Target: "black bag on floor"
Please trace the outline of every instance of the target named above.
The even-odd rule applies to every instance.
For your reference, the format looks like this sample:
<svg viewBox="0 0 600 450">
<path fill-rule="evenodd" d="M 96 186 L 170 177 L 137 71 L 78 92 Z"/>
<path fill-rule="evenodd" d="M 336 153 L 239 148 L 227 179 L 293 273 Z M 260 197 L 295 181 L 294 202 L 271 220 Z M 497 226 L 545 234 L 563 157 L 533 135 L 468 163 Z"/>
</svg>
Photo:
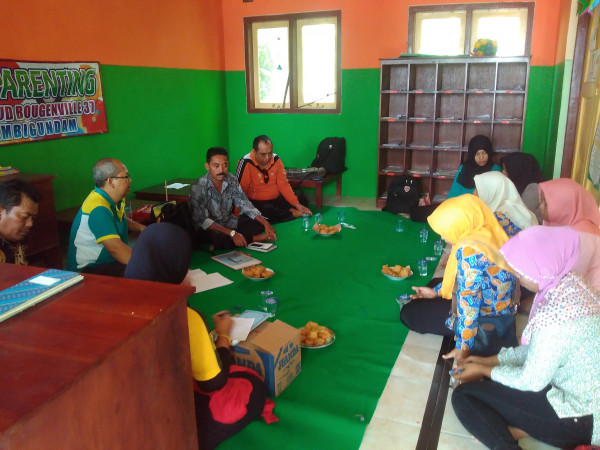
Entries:
<svg viewBox="0 0 600 450">
<path fill-rule="evenodd" d="M 150 216 L 151 223 L 165 222 L 172 223 L 179 226 L 187 232 L 193 235 L 194 227 L 188 202 L 181 202 L 169 201 L 153 206 Z"/>
<path fill-rule="evenodd" d="M 311 167 L 321 167 L 325 168 L 327 174 L 337 174 L 346 170 L 345 164 L 346 148 L 346 142 L 345 138 L 333 137 L 329 137 L 324 139 L 319 143 L 316 157 L 311 164 Z"/>
<path fill-rule="evenodd" d="M 420 191 L 418 180 L 412 176 L 407 174 L 405 174 L 398 177 L 394 177 L 394 179 L 388 188 L 386 204 L 382 210 L 390 212 L 394 214 L 403 213 L 410 213 L 414 208 L 418 206 L 419 201 Z"/>
</svg>

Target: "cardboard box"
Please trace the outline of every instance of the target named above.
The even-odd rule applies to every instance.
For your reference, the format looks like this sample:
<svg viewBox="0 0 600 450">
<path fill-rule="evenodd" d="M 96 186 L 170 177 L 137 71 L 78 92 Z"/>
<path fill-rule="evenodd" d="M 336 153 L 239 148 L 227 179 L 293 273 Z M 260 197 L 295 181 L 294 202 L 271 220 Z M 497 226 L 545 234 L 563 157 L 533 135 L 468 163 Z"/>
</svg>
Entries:
<svg viewBox="0 0 600 450">
<path fill-rule="evenodd" d="M 279 320 L 272 322 L 265 322 L 251 332 L 247 339 L 232 347 L 236 364 L 254 369 L 263 378 L 271 395 L 278 396 L 292 381 L 301 372 L 301 363 L 300 330 L 289 325 Z"/>
</svg>

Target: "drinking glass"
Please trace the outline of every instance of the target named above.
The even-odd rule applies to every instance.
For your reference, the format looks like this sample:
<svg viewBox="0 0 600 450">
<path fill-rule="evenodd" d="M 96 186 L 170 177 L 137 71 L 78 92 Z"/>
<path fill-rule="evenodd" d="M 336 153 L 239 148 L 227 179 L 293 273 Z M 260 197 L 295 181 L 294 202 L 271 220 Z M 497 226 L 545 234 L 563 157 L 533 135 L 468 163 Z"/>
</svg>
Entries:
<svg viewBox="0 0 600 450">
<path fill-rule="evenodd" d="M 261 309 L 266 312 L 267 312 L 267 305 L 266 300 L 271 297 L 273 297 L 273 291 L 270 290 L 260 291 L 261 299 Z"/>
<path fill-rule="evenodd" d="M 427 261 L 426 259 L 422 259 L 418 261 L 418 267 L 419 275 L 425 277 L 423 276 L 427 276 L 428 270 L 428 266 Z"/>
<path fill-rule="evenodd" d="M 308 231 L 310 227 L 310 219 L 308 214 L 303 214 L 302 217 L 302 225 L 303 231 Z"/>
</svg>

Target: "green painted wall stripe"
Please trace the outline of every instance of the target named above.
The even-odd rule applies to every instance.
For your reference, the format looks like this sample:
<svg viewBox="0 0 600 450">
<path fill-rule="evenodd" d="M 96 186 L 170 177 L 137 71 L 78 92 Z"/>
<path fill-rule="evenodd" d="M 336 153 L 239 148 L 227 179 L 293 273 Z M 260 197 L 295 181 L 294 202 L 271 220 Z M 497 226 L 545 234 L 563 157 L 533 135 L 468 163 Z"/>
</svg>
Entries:
<svg viewBox="0 0 600 450">
<path fill-rule="evenodd" d="M 205 173 L 204 165 L 206 148 L 215 145 L 228 146 L 225 95 L 225 77 L 224 72 L 116 66 L 101 67 L 109 131 L 102 135 L 86 136 L 0 147 L 0 164 L 16 166 L 22 172 L 57 174 L 54 185 L 57 210 L 79 205 L 93 187 L 92 166 L 101 157 L 116 157 L 125 163 L 133 179 L 132 191 L 176 177 L 195 177 Z"/>
<path fill-rule="evenodd" d="M 327 136 L 344 136 L 347 140 L 347 171 L 343 178 L 343 195 L 374 197 L 376 188 L 379 86 L 379 69 L 350 69 L 342 71 L 342 109 L 340 114 L 330 115 L 290 114 L 250 114 L 246 113 L 245 75 L 243 71 L 226 72 L 115 66 L 102 66 L 109 132 L 103 135 L 87 136 L 11 146 L 0 148 L 0 164 L 17 166 L 22 172 L 49 173 L 58 175 L 54 182 L 57 209 L 62 209 L 80 204 L 92 187 L 91 170 L 93 163 L 102 157 L 113 156 L 123 160 L 133 177 L 133 190 L 178 177 L 195 177 L 204 174 L 205 150 L 211 146 L 224 146 L 230 150 L 232 167 L 251 147 L 252 139 L 259 134 L 268 134 L 274 139 L 275 149 L 289 168 L 309 166 L 315 156 L 318 143 Z M 528 100 L 523 143 L 524 151 L 534 154 L 543 166 L 547 176 L 552 174 L 558 122 L 561 100 L 563 66 L 531 66 Z M 335 193 L 335 186 L 329 184 L 324 191 L 330 194 Z"/>
<path fill-rule="evenodd" d="M 323 138 L 332 136 L 345 137 L 347 141 L 346 165 L 349 169 L 343 174 L 342 195 L 374 197 L 376 189 L 376 172 L 378 135 L 379 81 L 379 69 L 353 69 L 342 71 L 342 105 L 341 114 L 248 114 L 246 108 L 245 75 L 243 71 L 227 72 L 227 103 L 230 134 L 230 148 L 232 160 L 236 161 L 251 149 L 252 140 L 259 134 L 267 134 L 273 139 L 275 152 L 279 154 L 287 167 L 308 167 L 315 157 L 318 144 Z M 329 185 L 324 188 L 325 193 L 335 193 L 335 185 Z"/>
</svg>

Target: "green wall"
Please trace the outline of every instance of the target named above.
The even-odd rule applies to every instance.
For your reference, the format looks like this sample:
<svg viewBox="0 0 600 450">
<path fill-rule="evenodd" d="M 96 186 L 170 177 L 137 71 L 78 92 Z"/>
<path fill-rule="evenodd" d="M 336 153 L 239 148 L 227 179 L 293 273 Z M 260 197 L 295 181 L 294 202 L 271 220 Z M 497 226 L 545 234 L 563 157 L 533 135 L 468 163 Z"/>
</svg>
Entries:
<svg viewBox="0 0 600 450">
<path fill-rule="evenodd" d="M 132 177 L 132 191 L 176 177 L 195 177 L 205 174 L 204 163 L 206 148 L 216 145 L 227 146 L 227 126 L 225 100 L 225 76 L 223 72 L 102 65 L 101 69 L 109 132 L 102 135 L 91 135 L 0 147 L 0 165 L 14 165 L 23 172 L 57 174 L 54 184 L 56 207 L 59 210 L 80 204 L 93 187 L 92 168 L 94 162 L 103 157 L 116 157 L 125 163 Z"/>
<path fill-rule="evenodd" d="M 556 124 L 551 121 L 552 109 L 560 110 L 560 105 L 556 105 L 556 101 L 560 102 L 560 90 L 554 91 L 555 66 L 531 66 L 529 83 L 523 143 L 523 151 L 532 154 L 537 158 L 546 178 L 552 178 L 556 136 Z M 555 139 L 550 143 L 550 137 L 553 132 Z"/>
<path fill-rule="evenodd" d="M 379 91 L 379 69 L 342 70 L 342 102 L 340 114 L 248 114 L 246 107 L 245 74 L 243 71 L 226 73 L 228 120 L 230 133 L 229 142 L 232 162 L 236 162 L 242 156 L 250 151 L 254 137 L 261 134 L 267 134 L 273 139 L 275 152 L 280 155 L 286 167 L 308 167 L 315 157 L 318 144 L 323 138 L 332 136 L 345 137 L 347 142 L 346 165 L 348 169 L 343 175 L 342 195 L 374 197 L 376 191 Z M 324 187 L 325 193 L 335 193 L 335 185 L 331 184 Z"/>
<path fill-rule="evenodd" d="M 205 174 L 204 159 L 206 149 L 211 146 L 224 146 L 230 150 L 232 165 L 251 148 L 252 139 L 258 134 L 268 134 L 274 141 L 275 152 L 280 154 L 287 167 L 304 167 L 310 165 L 320 140 L 329 136 L 344 136 L 347 141 L 347 172 L 343 175 L 343 195 L 375 197 L 376 184 L 379 84 L 379 69 L 350 69 L 342 71 L 342 114 L 248 114 L 246 110 L 245 75 L 243 71 L 224 72 L 117 66 L 101 66 L 109 132 L 103 135 L 86 136 L 0 147 L 0 164 L 17 166 L 22 172 L 57 174 L 54 184 L 57 210 L 79 205 L 92 188 L 91 169 L 95 161 L 103 157 L 112 156 L 119 158 L 126 164 L 133 179 L 132 191 L 178 177 L 196 177 Z M 552 177 L 563 70 L 562 66 L 531 66 L 523 146 L 524 151 L 535 154 L 547 177 Z M 330 194 L 335 193 L 335 185 L 329 185 L 323 190 Z"/>
<path fill-rule="evenodd" d="M 379 69 L 358 69 L 342 71 L 342 111 L 340 115 L 302 114 L 248 114 L 246 110 L 245 72 L 227 72 L 227 103 L 230 134 L 229 141 L 232 161 L 236 161 L 251 148 L 252 139 L 259 134 L 268 134 L 274 141 L 274 149 L 281 157 L 287 167 L 307 167 L 314 157 L 318 143 L 322 138 L 329 136 L 344 136 L 347 140 L 347 151 L 346 164 L 348 169 L 343 178 L 343 195 L 370 197 L 376 196 L 376 182 L 378 131 Z M 556 75 L 563 70 L 558 66 L 531 66 L 523 143 L 523 150 L 536 156 L 547 177 L 551 178 L 553 168 L 558 116 L 562 83 Z M 329 184 L 324 191 L 333 194 L 335 186 Z"/>
</svg>

